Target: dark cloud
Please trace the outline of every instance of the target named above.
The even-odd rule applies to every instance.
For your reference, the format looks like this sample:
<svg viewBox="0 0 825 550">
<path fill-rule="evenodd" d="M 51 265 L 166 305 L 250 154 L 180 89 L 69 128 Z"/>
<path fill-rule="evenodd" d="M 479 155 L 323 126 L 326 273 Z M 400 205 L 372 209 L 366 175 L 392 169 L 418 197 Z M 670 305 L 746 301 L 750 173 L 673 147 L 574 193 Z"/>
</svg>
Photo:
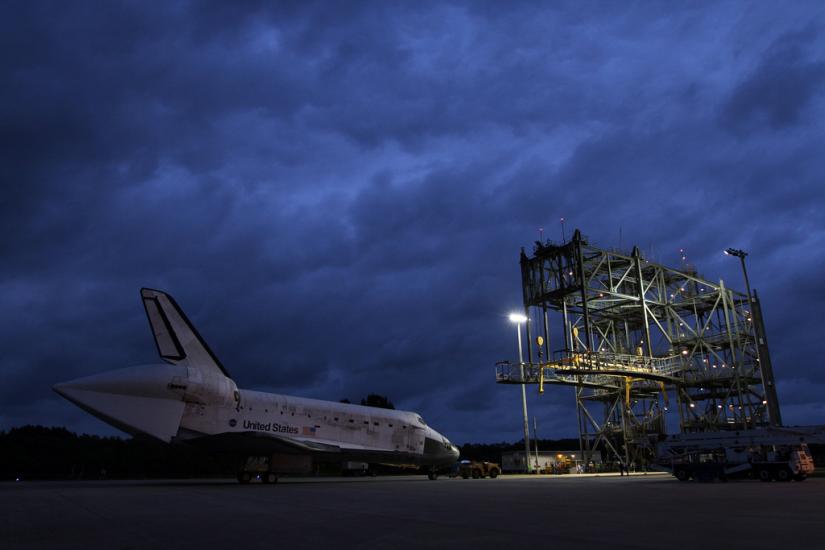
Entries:
<svg viewBox="0 0 825 550">
<path fill-rule="evenodd" d="M 765 127 L 775 131 L 794 126 L 802 122 L 811 102 L 825 91 L 825 61 L 821 56 L 821 51 L 816 51 L 818 35 L 822 30 L 815 24 L 809 24 L 803 29 L 789 31 L 778 38 L 768 47 L 755 71 L 737 86 L 723 107 L 722 120 L 725 126 L 739 134 Z"/>
<path fill-rule="evenodd" d="M 719 253 L 729 245 L 748 249 L 753 282 L 763 299 L 780 391 L 794 423 L 817 422 L 821 403 L 804 386 L 824 383 L 815 359 L 824 260 L 822 123 L 823 21 L 814 2 L 777 10 L 771 6 L 711 5 L 672 9 L 566 5 L 463 3 L 396 6 L 385 4 L 172 2 L 156 6 L 128 3 L 6 3 L 0 14 L 0 175 L 0 290 L 5 308 L 0 316 L 0 427 L 30 422 L 65 422 L 74 429 L 104 429 L 49 391 L 51 383 L 116 367 L 158 360 L 137 294 L 141 285 L 166 289 L 176 297 L 241 386 L 332 399 L 385 394 L 399 407 L 417 410 L 456 441 L 520 438 L 520 391 L 494 384 L 493 363 L 515 355 L 515 335 L 504 314 L 520 303 L 518 252 L 539 237 L 559 238 L 561 216 L 603 247 L 639 245 L 652 259 L 675 264 L 681 247 L 706 277 L 741 287 L 739 266 Z M 530 406 L 545 437 L 575 435 L 572 389 L 552 388 L 536 399 L 531 388 Z"/>
</svg>

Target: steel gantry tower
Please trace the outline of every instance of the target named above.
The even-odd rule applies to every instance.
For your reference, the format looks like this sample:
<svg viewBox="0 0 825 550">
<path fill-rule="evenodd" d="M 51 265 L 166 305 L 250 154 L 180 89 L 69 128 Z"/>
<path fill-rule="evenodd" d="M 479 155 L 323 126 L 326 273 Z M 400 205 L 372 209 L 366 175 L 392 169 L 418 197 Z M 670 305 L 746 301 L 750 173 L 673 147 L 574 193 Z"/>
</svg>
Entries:
<svg viewBox="0 0 825 550">
<path fill-rule="evenodd" d="M 779 409 L 769 357 L 765 341 L 758 300 L 727 288 L 723 281 L 713 282 L 701 278 L 692 267 L 672 268 L 645 260 L 637 246 L 630 254 L 591 246 L 577 229 L 568 243 L 536 242 L 532 257 L 521 251 L 522 286 L 528 345 L 525 363 L 499 363 L 496 367 L 497 383 L 538 384 L 540 394 L 547 384 L 574 386 L 581 449 L 586 460 L 594 452 L 603 448 L 617 460 L 641 465 L 647 460 L 651 442 L 666 433 L 666 413 L 675 409 L 682 432 L 740 429 L 780 424 Z M 551 317 L 560 318 L 562 341 L 551 347 Z"/>
</svg>

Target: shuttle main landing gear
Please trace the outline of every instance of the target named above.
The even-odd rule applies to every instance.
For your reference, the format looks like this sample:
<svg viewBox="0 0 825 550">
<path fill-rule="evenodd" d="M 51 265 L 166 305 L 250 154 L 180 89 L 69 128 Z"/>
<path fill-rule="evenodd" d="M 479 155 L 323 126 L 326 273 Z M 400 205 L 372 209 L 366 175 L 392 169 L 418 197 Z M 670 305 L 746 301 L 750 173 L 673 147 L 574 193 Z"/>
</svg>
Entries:
<svg viewBox="0 0 825 550">
<path fill-rule="evenodd" d="M 265 484 L 272 484 L 277 483 L 278 479 L 277 473 L 270 470 L 271 465 L 269 457 L 248 457 L 244 462 L 238 472 L 237 478 L 240 484 L 249 484 L 253 479 L 258 478 Z"/>
<path fill-rule="evenodd" d="M 248 484 L 255 478 L 260 478 L 261 482 L 265 484 L 272 484 L 277 483 L 278 477 L 276 473 L 272 472 L 267 472 L 255 473 L 247 471 L 240 471 L 237 476 L 238 482 L 242 484 Z"/>
</svg>

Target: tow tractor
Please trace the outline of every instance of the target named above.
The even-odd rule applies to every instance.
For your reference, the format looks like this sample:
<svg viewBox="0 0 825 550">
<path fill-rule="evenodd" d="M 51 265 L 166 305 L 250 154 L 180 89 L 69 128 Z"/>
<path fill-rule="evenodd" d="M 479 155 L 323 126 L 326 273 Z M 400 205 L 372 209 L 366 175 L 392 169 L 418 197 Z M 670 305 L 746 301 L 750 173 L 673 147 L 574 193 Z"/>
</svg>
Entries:
<svg viewBox="0 0 825 550">
<path fill-rule="evenodd" d="M 484 478 L 488 476 L 493 479 L 497 477 L 501 473 L 501 469 L 499 463 L 473 461 L 467 460 L 461 460 L 459 468 L 459 473 L 464 480 L 470 477 L 474 479 Z"/>
</svg>

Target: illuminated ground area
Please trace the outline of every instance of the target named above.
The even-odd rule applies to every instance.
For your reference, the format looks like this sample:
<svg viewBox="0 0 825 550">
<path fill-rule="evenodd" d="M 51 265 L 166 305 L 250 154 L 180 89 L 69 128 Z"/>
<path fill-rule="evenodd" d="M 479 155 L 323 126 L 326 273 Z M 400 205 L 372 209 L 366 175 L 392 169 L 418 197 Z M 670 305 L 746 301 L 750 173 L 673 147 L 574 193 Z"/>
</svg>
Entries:
<svg viewBox="0 0 825 550">
<path fill-rule="evenodd" d="M 231 550 L 254 548 L 500 548 L 502 544 L 522 543 L 531 548 L 748 548 L 821 548 L 825 537 L 825 478 L 790 483 L 745 481 L 713 484 L 683 483 L 661 475 L 631 477 L 502 477 L 494 480 L 428 479 L 419 477 L 305 480 L 295 479 L 272 485 L 240 486 L 230 481 L 37 482 L 0 484 L 0 548 L 227 548 Z"/>
</svg>

